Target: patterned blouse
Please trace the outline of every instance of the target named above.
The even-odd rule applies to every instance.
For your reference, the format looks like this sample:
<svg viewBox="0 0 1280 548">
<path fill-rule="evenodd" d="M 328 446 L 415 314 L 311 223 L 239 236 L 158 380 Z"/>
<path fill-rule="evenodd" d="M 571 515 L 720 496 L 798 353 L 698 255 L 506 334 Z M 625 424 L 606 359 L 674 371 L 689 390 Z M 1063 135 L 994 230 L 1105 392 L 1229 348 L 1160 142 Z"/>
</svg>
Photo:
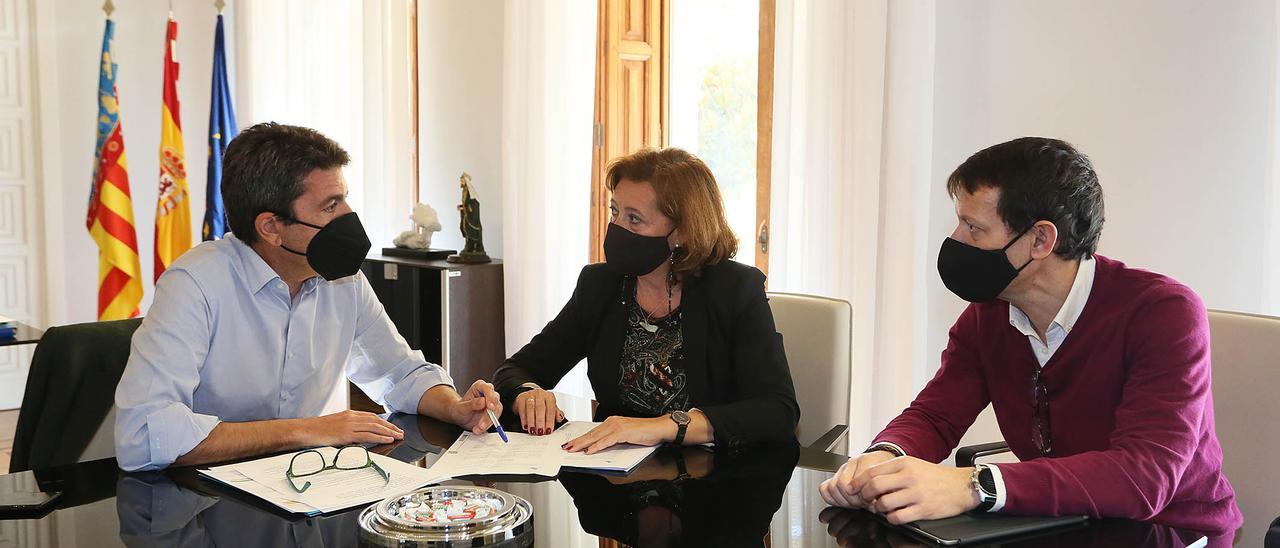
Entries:
<svg viewBox="0 0 1280 548">
<path fill-rule="evenodd" d="M 688 410 L 688 395 L 684 365 L 682 325 L 682 316 L 678 308 L 662 319 L 649 319 L 634 297 L 628 300 L 627 323 L 620 364 L 619 390 L 623 405 L 640 415 L 659 416 L 675 410 Z"/>
</svg>

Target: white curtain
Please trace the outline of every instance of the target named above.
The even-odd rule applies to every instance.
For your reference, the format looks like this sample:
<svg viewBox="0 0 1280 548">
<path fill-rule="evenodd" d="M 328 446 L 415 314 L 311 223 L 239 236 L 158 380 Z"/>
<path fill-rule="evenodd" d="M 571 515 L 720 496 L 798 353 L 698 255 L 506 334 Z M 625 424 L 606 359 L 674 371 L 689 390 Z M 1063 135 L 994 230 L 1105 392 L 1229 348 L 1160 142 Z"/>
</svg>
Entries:
<svg viewBox="0 0 1280 548">
<path fill-rule="evenodd" d="M 596 26 L 595 0 L 550 0 L 535 2 L 506 0 L 504 15 L 502 165 L 505 324 L 508 355 L 516 351 L 551 320 L 570 297 L 580 270 L 588 261 L 589 219 Z M 596 537 L 582 533 L 575 506 L 566 492 L 559 489 L 523 492 L 539 510 L 535 528 L 538 546 L 597 547 Z M 556 390 L 591 397 L 583 363 L 556 386 Z"/>
<path fill-rule="evenodd" d="M 344 171 L 349 186 L 351 202 L 375 245 L 387 245 L 398 232 L 409 228 L 412 128 L 408 108 L 410 97 L 407 3 L 401 2 L 364 2 L 345 0 L 240 0 L 236 5 L 237 78 L 237 119 L 242 129 L 259 122 L 273 121 L 312 127 L 336 141 L 350 153 L 353 161 Z"/>
<path fill-rule="evenodd" d="M 1272 48 L 1271 77 L 1268 102 L 1270 107 L 1268 114 L 1266 175 L 1265 186 L 1263 253 L 1264 268 L 1261 309 L 1264 314 L 1280 315 L 1280 38 Z M 1280 29 L 1280 9 L 1276 9 L 1273 16 L 1276 29 Z"/>
<path fill-rule="evenodd" d="M 859 0 L 851 3 L 822 0 L 778 0 L 777 10 L 771 223 L 773 247 L 770 263 L 770 290 L 828 295 L 853 303 L 853 352 L 849 447 L 856 451 L 904 407 L 924 382 L 932 356 L 927 356 L 928 277 L 935 274 L 929 227 L 929 189 L 935 184 L 931 179 L 935 6 L 932 0 Z"/>
<path fill-rule="evenodd" d="M 503 86 L 502 169 L 506 345 L 508 355 L 515 352 L 545 326 L 569 299 L 581 268 L 588 262 L 589 219 L 596 26 L 596 2 L 592 0 L 563 0 L 531 2 L 508 0 L 505 5 L 505 28 Z M 589 397 L 590 392 L 583 365 L 578 366 L 556 389 Z"/>
</svg>

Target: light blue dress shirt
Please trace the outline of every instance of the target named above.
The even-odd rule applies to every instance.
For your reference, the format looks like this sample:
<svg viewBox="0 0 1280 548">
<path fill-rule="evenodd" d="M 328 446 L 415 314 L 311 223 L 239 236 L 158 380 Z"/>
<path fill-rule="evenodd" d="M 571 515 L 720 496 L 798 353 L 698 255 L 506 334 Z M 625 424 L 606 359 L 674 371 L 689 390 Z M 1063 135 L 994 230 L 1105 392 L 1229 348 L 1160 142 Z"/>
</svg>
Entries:
<svg viewBox="0 0 1280 548">
<path fill-rule="evenodd" d="M 287 285 L 255 251 L 230 234 L 225 239 L 202 243 L 181 256 L 157 282 L 155 299 L 132 341 L 130 358 L 116 391 L 115 445 L 119 467 L 129 471 L 162 469 L 200 444 L 220 421 L 240 422 L 317 416 L 344 375 L 387 410 L 414 413 L 422 393 L 434 386 L 453 382 L 441 367 L 429 363 L 400 336 L 362 273 L 330 282 L 318 277 L 307 280 L 291 300 Z"/>
</svg>

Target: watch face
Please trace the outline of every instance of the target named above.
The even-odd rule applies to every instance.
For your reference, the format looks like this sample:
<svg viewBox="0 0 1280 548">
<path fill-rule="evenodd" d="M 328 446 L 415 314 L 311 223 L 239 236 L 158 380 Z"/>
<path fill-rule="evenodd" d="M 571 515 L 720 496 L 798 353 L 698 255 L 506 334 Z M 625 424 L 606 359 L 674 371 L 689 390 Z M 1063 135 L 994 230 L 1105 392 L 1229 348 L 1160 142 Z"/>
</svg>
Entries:
<svg viewBox="0 0 1280 548">
<path fill-rule="evenodd" d="M 678 424 L 688 424 L 690 421 L 690 417 L 688 413 L 684 411 L 677 410 L 672 412 L 672 419 Z"/>
<path fill-rule="evenodd" d="M 984 499 L 989 498 L 994 501 L 996 494 L 996 489 L 993 474 L 988 466 L 984 465 L 979 465 L 977 469 L 977 477 L 978 481 L 976 486 L 979 491 L 980 497 Z"/>
</svg>

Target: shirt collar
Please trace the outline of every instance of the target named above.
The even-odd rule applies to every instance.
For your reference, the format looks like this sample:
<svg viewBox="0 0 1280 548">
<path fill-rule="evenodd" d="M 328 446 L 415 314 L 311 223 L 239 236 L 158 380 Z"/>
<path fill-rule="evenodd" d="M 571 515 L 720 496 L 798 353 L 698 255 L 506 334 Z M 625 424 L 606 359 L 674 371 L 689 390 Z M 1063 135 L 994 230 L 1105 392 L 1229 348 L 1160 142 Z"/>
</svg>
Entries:
<svg viewBox="0 0 1280 548">
<path fill-rule="evenodd" d="M 1069 334 L 1078 320 L 1088 300 L 1093 285 L 1096 268 L 1096 262 L 1094 258 L 1088 257 L 1080 260 L 1079 266 L 1072 285 L 1067 296 L 1051 324 L 1059 326 L 1064 332 Z M 1010 302 L 1009 309 L 1009 320 L 1011 325 L 1027 336 L 1037 336 L 1035 330 L 1026 314 Z"/>
<path fill-rule="evenodd" d="M 227 234 L 226 239 L 231 240 L 239 258 L 244 276 L 250 288 L 256 294 L 275 280 L 280 280 L 281 288 L 288 288 L 280 277 L 253 248 L 237 238 L 232 234 Z M 316 289 L 323 278 L 319 276 L 314 276 L 304 281 L 298 293 L 305 295 Z"/>
<path fill-rule="evenodd" d="M 227 234 L 226 239 L 231 241 L 237 253 L 243 275 L 249 287 L 256 294 L 274 280 L 279 280 L 280 276 L 268 265 L 256 251 L 232 234 Z"/>
</svg>

